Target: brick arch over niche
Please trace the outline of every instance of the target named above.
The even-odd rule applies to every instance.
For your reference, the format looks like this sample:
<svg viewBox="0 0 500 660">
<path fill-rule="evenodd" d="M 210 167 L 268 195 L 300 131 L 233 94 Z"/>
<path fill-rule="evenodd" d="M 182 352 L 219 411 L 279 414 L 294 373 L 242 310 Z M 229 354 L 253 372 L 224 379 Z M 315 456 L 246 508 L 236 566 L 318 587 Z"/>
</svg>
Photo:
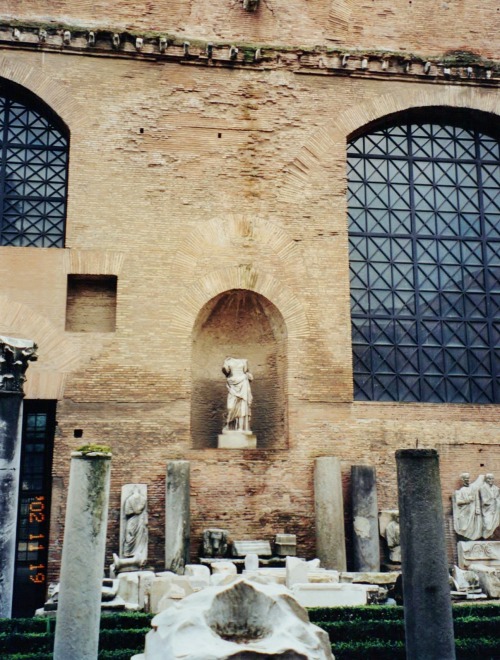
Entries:
<svg viewBox="0 0 500 660">
<path fill-rule="evenodd" d="M 234 289 L 243 289 L 253 291 L 268 299 L 279 311 L 283 318 L 287 328 L 288 339 L 292 341 L 303 338 L 308 336 L 309 324 L 301 302 L 288 288 L 270 274 L 259 271 L 251 265 L 240 265 L 211 271 L 202 277 L 184 291 L 179 303 L 173 311 L 171 322 L 171 329 L 181 345 L 190 336 L 201 310 L 211 299 L 224 292 Z"/>
<path fill-rule="evenodd" d="M 78 124 L 86 119 L 86 114 L 80 104 L 74 99 L 65 86 L 44 73 L 41 67 L 37 68 L 31 67 L 7 56 L 0 56 L 0 88 L 3 81 L 7 81 L 25 89 L 35 95 L 55 112 L 72 132 Z"/>
<path fill-rule="evenodd" d="M 281 200 L 292 202 L 301 197 L 309 190 L 325 183 L 325 172 L 338 161 L 341 155 L 345 158 L 347 141 L 363 127 L 367 126 L 383 118 L 413 109 L 422 109 L 436 107 L 479 111 L 500 117 L 500 98 L 495 90 L 487 91 L 470 87 L 440 85 L 432 87 L 418 88 L 412 87 L 403 93 L 386 94 L 350 107 L 332 119 L 327 126 L 313 132 L 293 161 L 287 166 L 280 194 Z"/>
<path fill-rule="evenodd" d="M 33 340 L 38 346 L 38 361 L 30 363 L 27 372 L 27 379 L 24 390 L 27 398 L 34 399 L 62 399 L 68 373 L 76 369 L 80 363 L 78 348 L 70 343 L 64 332 L 57 329 L 47 318 L 25 305 L 16 302 L 5 296 L 0 296 L 0 334 Z"/>
<path fill-rule="evenodd" d="M 227 392 L 224 375 L 221 370 L 224 360 L 228 356 L 247 359 L 253 376 L 252 387 L 253 399 L 251 428 L 257 437 L 257 447 L 261 449 L 284 449 L 287 445 L 287 422 L 286 418 L 287 402 L 287 328 L 282 315 L 275 305 L 263 295 L 247 289 L 232 289 L 219 294 L 204 305 L 197 317 L 192 336 L 192 362 L 191 432 L 194 446 L 198 448 L 217 446 L 217 437 L 225 422 Z"/>
</svg>

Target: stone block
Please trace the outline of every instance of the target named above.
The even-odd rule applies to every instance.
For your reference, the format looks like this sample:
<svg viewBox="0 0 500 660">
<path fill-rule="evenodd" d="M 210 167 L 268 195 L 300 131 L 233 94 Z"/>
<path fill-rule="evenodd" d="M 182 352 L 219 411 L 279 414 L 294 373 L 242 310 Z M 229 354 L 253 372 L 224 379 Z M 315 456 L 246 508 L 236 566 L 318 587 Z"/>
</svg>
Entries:
<svg viewBox="0 0 500 660">
<path fill-rule="evenodd" d="M 304 607 L 323 607 L 352 606 L 367 605 L 367 587 L 364 585 L 342 584 L 296 584 L 290 589 L 299 603 Z"/>
<path fill-rule="evenodd" d="M 487 566 L 482 566 L 478 565 L 474 567 L 474 571 L 478 577 L 481 588 L 489 598 L 500 599 L 500 567 L 498 568 Z"/>
<path fill-rule="evenodd" d="M 275 554 L 281 557 L 292 556 L 296 556 L 297 552 L 297 543 L 295 534 L 277 534 L 275 540 Z"/>
<path fill-rule="evenodd" d="M 172 585 L 172 580 L 175 574 L 171 573 L 167 573 L 160 576 L 158 574 L 151 583 L 149 595 L 149 612 L 156 613 L 160 611 L 159 605 L 162 598 L 168 592 Z"/>
<path fill-rule="evenodd" d="M 235 431 L 226 431 L 223 433 L 218 435 L 218 449 L 255 449 L 257 446 L 257 439 L 254 434 Z"/>
<path fill-rule="evenodd" d="M 261 557 L 270 557 L 272 554 L 271 546 L 269 541 L 261 540 L 246 540 L 242 541 L 236 540 L 232 542 L 232 554 L 236 557 L 244 557 L 249 554 L 255 554 Z"/>
<path fill-rule="evenodd" d="M 302 559 L 291 557 L 286 557 L 286 585 L 290 590 L 294 584 L 308 583 L 308 574 L 309 568 L 306 562 Z"/>
<path fill-rule="evenodd" d="M 237 570 L 236 566 L 233 562 L 227 561 L 218 561 L 220 562 L 215 562 L 211 564 L 212 574 L 217 574 L 221 573 L 235 575 L 237 574 Z"/>
<path fill-rule="evenodd" d="M 249 554 L 245 556 L 245 561 L 244 565 L 246 570 L 257 570 L 259 566 L 259 560 L 258 555 L 253 553 L 249 553 Z"/>
</svg>

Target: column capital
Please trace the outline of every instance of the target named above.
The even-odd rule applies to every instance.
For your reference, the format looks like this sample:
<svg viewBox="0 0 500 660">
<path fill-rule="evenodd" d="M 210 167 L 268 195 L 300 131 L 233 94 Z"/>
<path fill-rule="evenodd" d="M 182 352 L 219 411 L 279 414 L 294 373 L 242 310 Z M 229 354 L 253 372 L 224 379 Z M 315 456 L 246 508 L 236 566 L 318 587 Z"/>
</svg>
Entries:
<svg viewBox="0 0 500 660">
<path fill-rule="evenodd" d="M 9 337 L 0 335 L 0 393 L 18 393 L 23 394 L 23 386 L 26 379 L 25 374 L 29 361 L 36 361 L 38 358 L 36 354 L 37 346 L 34 341 L 23 339 Z"/>
</svg>

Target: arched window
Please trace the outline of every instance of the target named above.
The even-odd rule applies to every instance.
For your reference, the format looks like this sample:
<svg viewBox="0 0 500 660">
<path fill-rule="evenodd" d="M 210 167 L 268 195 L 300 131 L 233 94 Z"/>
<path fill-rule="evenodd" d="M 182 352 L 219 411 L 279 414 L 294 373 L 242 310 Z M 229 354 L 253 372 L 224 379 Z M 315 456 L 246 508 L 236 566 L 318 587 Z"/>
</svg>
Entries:
<svg viewBox="0 0 500 660">
<path fill-rule="evenodd" d="M 0 245 L 9 246 L 64 247 L 69 137 L 67 129 L 48 107 L 15 89 L 6 89 L 0 83 Z"/>
<path fill-rule="evenodd" d="M 428 114 L 424 119 L 413 116 L 374 129 L 352 139 L 348 146 L 349 212 L 352 332 L 355 398 L 359 400 L 476 403 L 500 402 L 500 319 L 498 313 L 500 301 L 500 144 L 497 136 L 483 119 L 456 117 L 447 112 Z"/>
</svg>

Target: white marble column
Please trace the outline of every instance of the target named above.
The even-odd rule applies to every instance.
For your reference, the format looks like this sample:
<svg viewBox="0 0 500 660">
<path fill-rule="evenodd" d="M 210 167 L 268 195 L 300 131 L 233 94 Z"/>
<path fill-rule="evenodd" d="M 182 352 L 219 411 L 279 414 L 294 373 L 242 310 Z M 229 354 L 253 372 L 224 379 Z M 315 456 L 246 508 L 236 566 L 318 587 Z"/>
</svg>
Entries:
<svg viewBox="0 0 500 660">
<path fill-rule="evenodd" d="M 189 563 L 190 541 L 190 461 L 176 460 L 167 463 L 166 487 L 166 519 L 165 542 L 165 570 L 183 574 L 185 565 Z"/>
<path fill-rule="evenodd" d="M 346 559 L 343 498 L 340 462 L 337 457 L 322 457 L 315 460 L 314 486 L 316 533 L 316 553 L 324 568 L 346 571 Z"/>
<path fill-rule="evenodd" d="M 66 514 L 54 651 L 53 660 L 96 660 L 98 652 L 102 583 L 104 568 L 111 461 L 111 453 L 94 452 L 90 453 L 72 452 Z"/>
<path fill-rule="evenodd" d="M 21 452 L 22 408 L 24 375 L 29 361 L 36 360 L 36 345 L 31 341 L 0 336 L 0 577 L 0 618 L 10 618 L 12 614 L 16 549 L 16 537 Z"/>
</svg>

